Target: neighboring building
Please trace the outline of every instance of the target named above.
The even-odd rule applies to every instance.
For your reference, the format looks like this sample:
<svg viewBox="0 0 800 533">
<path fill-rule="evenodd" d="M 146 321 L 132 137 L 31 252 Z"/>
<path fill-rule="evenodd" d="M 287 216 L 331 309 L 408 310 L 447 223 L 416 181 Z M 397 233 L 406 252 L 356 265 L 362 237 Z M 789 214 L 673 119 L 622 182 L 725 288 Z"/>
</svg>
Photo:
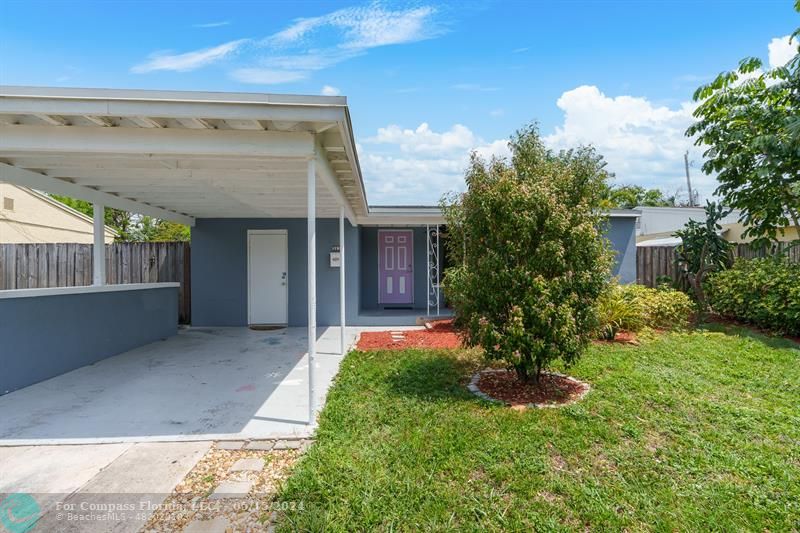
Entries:
<svg viewBox="0 0 800 533">
<path fill-rule="evenodd" d="M 21 243 L 93 243 L 93 223 L 91 218 L 37 191 L 21 186 L 0 182 L 0 244 Z M 110 244 L 118 234 L 106 225 L 105 232 L 105 243 Z"/>
<path fill-rule="evenodd" d="M 637 246 L 668 246 L 681 244 L 680 238 L 674 236 L 675 232 L 683 228 L 690 220 L 705 221 L 705 209 L 701 207 L 656 207 L 640 206 L 635 208 L 642 213 L 637 222 L 636 233 Z M 741 243 L 750 242 L 753 238 L 746 238 L 742 236 L 746 226 L 738 222 L 742 212 L 738 210 L 733 210 L 719 223 L 722 227 L 720 233 L 728 242 Z M 777 241 L 790 241 L 798 238 L 798 229 L 793 227 L 787 227 L 784 232 L 778 235 Z"/>
</svg>

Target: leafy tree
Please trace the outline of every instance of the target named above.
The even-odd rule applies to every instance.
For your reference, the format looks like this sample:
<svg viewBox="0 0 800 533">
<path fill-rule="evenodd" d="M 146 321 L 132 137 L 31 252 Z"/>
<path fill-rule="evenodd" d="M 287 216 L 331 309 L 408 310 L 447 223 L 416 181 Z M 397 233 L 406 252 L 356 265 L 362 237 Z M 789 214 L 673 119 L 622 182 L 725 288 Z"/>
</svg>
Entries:
<svg viewBox="0 0 800 533">
<path fill-rule="evenodd" d="M 596 301 L 608 283 L 611 255 L 607 242 L 601 235 L 603 220 L 601 198 L 608 175 L 602 158 L 590 147 L 555 153 L 545 148 L 535 124 L 516 133 L 510 142 L 512 160 L 494 159 L 487 163 L 473 153 L 466 175 L 467 192 L 442 201 L 449 232 L 448 246 L 454 266 L 446 272 L 445 287 L 456 314 L 456 320 L 464 329 L 466 342 L 472 346 L 482 346 L 488 359 L 505 361 L 521 380 L 538 380 L 541 373 L 553 360 L 560 359 L 569 365 L 580 357 L 597 326 Z"/>
<path fill-rule="evenodd" d="M 676 236 L 681 238 L 682 243 L 675 248 L 676 258 L 683 267 L 684 273 L 692 287 L 701 312 L 706 309 L 706 300 L 704 290 L 704 280 L 710 272 L 727 269 L 732 263 L 732 244 L 723 239 L 719 233 L 722 228 L 719 222 L 730 213 L 730 209 L 725 209 L 722 205 L 708 201 L 705 210 L 705 222 L 700 222 L 690 219 L 683 229 L 675 232 Z"/>
<path fill-rule="evenodd" d="M 706 146 L 703 170 L 706 174 L 716 173 L 719 184 L 715 194 L 720 195 L 727 206 L 742 210 L 741 222 L 747 226 L 744 235 L 754 238 L 756 245 L 775 240 L 779 230 L 791 223 L 800 228 L 800 55 L 796 55 L 787 65 L 763 72 L 763 62 L 756 58 L 747 58 L 741 61 L 737 70 L 720 74 L 714 81 L 697 89 L 693 100 L 701 102 L 693 114 L 698 120 L 687 130 L 686 135 L 697 135 L 696 144 Z M 800 33 L 799 28 L 792 37 L 795 47 Z M 800 12 L 800 0 L 794 6 Z"/>
<path fill-rule="evenodd" d="M 664 192 L 657 188 L 649 189 L 636 185 L 623 185 L 621 186 L 611 186 L 607 187 L 604 193 L 604 202 L 603 206 L 607 208 L 623 208 L 630 209 L 640 206 L 667 207 L 676 205 L 676 196 L 667 196 Z"/>
<path fill-rule="evenodd" d="M 135 241 L 155 242 L 170 241 L 186 241 L 190 240 L 190 230 L 188 226 L 182 224 L 146 216 L 142 216 L 132 236 Z"/>
<path fill-rule="evenodd" d="M 104 211 L 104 220 L 106 225 L 117 230 L 119 237 L 115 240 L 124 242 L 133 241 L 188 241 L 190 237 L 190 231 L 188 226 L 173 222 L 145 216 L 136 215 L 123 210 L 106 207 Z M 54 199 L 88 216 L 93 218 L 93 203 L 65 196 L 55 195 L 49 195 Z"/>
</svg>

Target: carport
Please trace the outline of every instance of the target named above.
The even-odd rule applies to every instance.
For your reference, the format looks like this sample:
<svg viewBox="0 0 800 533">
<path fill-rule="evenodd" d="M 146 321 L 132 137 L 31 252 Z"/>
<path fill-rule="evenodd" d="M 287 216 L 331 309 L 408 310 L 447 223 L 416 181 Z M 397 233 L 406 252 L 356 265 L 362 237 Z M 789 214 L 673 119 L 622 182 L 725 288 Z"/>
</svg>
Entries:
<svg viewBox="0 0 800 533">
<path fill-rule="evenodd" d="M 150 370 L 166 373 L 171 363 L 181 364 L 180 371 L 190 372 L 193 362 L 186 349 L 208 350 L 210 338 L 217 337 L 208 364 L 227 350 L 248 348 L 255 338 L 276 338 L 289 343 L 287 364 L 295 371 L 299 363 L 292 358 L 307 356 L 305 423 L 313 423 L 319 392 L 315 386 L 318 370 L 317 338 L 326 339 L 328 353 L 343 354 L 346 348 L 345 231 L 368 211 L 345 97 L 191 92 L 11 87 L 0 87 L 0 180 L 94 202 L 95 238 L 92 287 L 11 291 L 0 294 L 0 322 L 8 366 L 25 379 L 24 372 L 33 372 L 30 383 L 83 367 L 46 383 L 53 383 L 102 366 L 106 357 L 125 352 L 132 374 L 118 376 L 119 384 L 140 395 L 143 402 L 154 391 L 135 387 L 143 365 L 155 361 L 161 366 Z M 306 282 L 307 325 L 302 335 L 293 327 L 280 333 L 197 329 L 139 349 L 143 345 L 178 333 L 175 318 L 169 311 L 175 288 L 172 284 L 106 286 L 102 212 L 105 206 L 195 226 L 198 219 L 306 219 L 305 272 L 287 273 Z M 318 218 L 338 220 L 339 280 L 339 322 L 337 328 L 317 329 L 317 254 L 316 231 Z M 18 398 L 28 398 L 33 387 L 0 398 L 0 403 L 14 404 Z M 6 439 L 22 434 L 5 422 Z M 257 415 L 259 405 L 249 404 L 240 412 Z M 170 395 L 159 389 L 155 397 L 169 404 Z M 237 421 L 220 433 L 240 433 Z M 154 428 L 143 433 L 162 434 L 163 428 Z M 175 396 L 176 401 L 191 401 L 189 396 Z M 134 394 L 126 405 L 135 410 Z M 122 322 L 119 310 L 130 310 Z M 207 394 L 226 394 L 212 388 Z M 264 383 L 253 385 L 263 393 Z M 140 383 L 151 387 L 158 380 Z"/>
<path fill-rule="evenodd" d="M 0 397 L 0 445 L 61 444 L 168 441 L 260 439 L 309 436 L 314 428 L 307 423 L 308 357 L 305 329 L 292 327 L 273 331 L 256 331 L 245 328 L 188 328 L 165 340 L 151 343 L 24 388 Z M 317 341 L 315 402 L 320 406 L 340 363 L 338 328 L 319 328 Z M 353 343 L 357 330 L 348 328 L 347 344 Z"/>
</svg>

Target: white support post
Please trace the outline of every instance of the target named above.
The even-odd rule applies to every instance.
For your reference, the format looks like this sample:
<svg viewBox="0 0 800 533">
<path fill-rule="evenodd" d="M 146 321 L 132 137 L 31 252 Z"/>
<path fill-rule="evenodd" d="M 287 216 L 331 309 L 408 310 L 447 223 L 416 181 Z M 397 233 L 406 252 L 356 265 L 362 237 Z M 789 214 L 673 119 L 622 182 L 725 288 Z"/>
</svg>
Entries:
<svg viewBox="0 0 800 533">
<path fill-rule="evenodd" d="M 316 315 L 317 311 L 316 298 L 316 237 L 315 233 L 316 225 L 316 210 L 315 193 L 316 181 L 315 158 L 310 158 L 307 164 L 307 242 L 308 248 L 307 252 L 308 292 L 308 373 L 309 387 L 308 391 L 309 401 L 309 415 L 308 424 L 312 425 L 315 421 L 315 381 L 314 377 L 316 349 Z"/>
<path fill-rule="evenodd" d="M 345 278 L 345 206 L 340 206 L 339 227 L 340 271 L 339 273 L 340 293 L 340 352 L 344 356 L 346 347 L 346 303 Z"/>
<path fill-rule="evenodd" d="M 106 284 L 105 246 L 104 205 L 97 203 L 93 203 L 93 286 L 102 285 Z"/>
<path fill-rule="evenodd" d="M 430 296 L 431 292 L 430 273 L 430 225 L 426 223 L 426 278 L 427 282 L 426 291 L 426 317 L 430 315 Z"/>
<path fill-rule="evenodd" d="M 440 276 L 440 267 L 441 263 L 440 256 L 440 243 L 439 239 L 440 227 L 437 223 L 436 230 L 436 299 L 437 297 L 436 306 L 436 313 L 438 317 L 440 314 L 440 301 L 441 299 L 440 294 L 441 289 Z"/>
</svg>

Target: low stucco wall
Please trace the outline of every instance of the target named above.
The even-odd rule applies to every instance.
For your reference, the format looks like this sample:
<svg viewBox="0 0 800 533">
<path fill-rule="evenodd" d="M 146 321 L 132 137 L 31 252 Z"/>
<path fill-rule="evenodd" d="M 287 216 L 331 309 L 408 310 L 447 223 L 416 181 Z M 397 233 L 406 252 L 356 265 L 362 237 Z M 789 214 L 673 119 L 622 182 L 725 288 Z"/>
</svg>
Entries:
<svg viewBox="0 0 800 533">
<path fill-rule="evenodd" d="M 0 291 L 0 395 L 50 378 L 177 333 L 177 320 L 178 283 L 139 284 L 108 286 L 112 289 L 85 287 L 71 287 L 59 289 L 23 289 L 15 291 Z"/>
</svg>

